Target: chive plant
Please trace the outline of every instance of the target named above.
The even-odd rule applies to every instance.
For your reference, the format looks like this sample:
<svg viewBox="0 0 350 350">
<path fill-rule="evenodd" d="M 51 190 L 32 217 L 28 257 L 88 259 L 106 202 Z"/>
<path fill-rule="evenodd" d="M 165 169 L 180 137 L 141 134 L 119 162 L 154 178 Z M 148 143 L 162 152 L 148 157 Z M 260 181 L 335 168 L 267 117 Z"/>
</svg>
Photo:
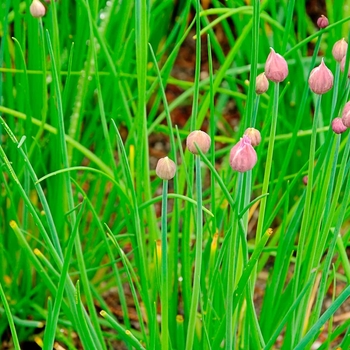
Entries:
<svg viewBox="0 0 350 350">
<path fill-rule="evenodd" d="M 318 19 L 304 1 L 254 0 L 244 6 L 238 1 L 103 1 L 4 0 L 0 6 L 1 28 L 0 57 L 0 349 L 18 349 L 36 343 L 45 350 L 59 345 L 71 349 L 309 349 L 350 348 L 349 298 L 350 294 L 349 232 L 350 156 L 349 128 L 350 124 L 349 36 L 350 13 L 345 0 L 326 1 Z"/>
</svg>

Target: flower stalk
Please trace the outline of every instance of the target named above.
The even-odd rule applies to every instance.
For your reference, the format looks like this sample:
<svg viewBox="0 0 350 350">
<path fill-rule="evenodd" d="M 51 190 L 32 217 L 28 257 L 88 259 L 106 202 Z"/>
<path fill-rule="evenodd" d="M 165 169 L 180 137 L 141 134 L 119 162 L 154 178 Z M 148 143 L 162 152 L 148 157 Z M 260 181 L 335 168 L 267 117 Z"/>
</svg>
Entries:
<svg viewBox="0 0 350 350">
<path fill-rule="evenodd" d="M 163 180 L 162 204 L 161 223 L 161 346 L 163 350 L 168 350 L 169 339 L 168 332 L 169 319 L 168 310 L 168 303 L 169 295 L 168 291 L 169 279 L 168 275 L 167 238 L 167 206 L 168 184 L 168 180 Z"/>
<path fill-rule="evenodd" d="M 267 153 L 267 157 L 265 169 L 263 185 L 262 190 L 262 195 L 268 192 L 269 183 L 272 164 L 274 146 L 276 134 L 278 111 L 279 86 L 279 83 L 274 83 L 274 91 L 273 108 L 271 125 L 270 132 L 270 136 Z M 267 198 L 266 196 L 261 199 L 258 224 L 256 236 L 256 243 L 258 243 L 262 236 L 265 215 L 267 203 Z"/>
<path fill-rule="evenodd" d="M 201 173 L 200 156 L 195 154 L 196 181 L 197 202 L 196 229 L 195 261 L 193 289 L 190 310 L 190 314 L 188 326 L 188 332 L 186 344 L 186 350 L 192 350 L 193 348 L 194 336 L 196 320 L 197 311 L 199 299 L 200 287 L 200 281 L 202 262 L 202 253 L 203 231 L 203 225 L 202 202 L 202 190 Z"/>
<path fill-rule="evenodd" d="M 314 166 L 316 146 L 317 130 L 317 118 L 320 112 L 322 95 L 318 95 L 316 99 L 316 103 L 313 124 L 311 138 L 309 158 L 308 171 L 308 182 L 306 188 L 306 195 L 305 202 L 301 224 L 300 234 L 299 241 L 299 246 L 304 248 L 308 233 L 308 225 L 310 222 L 310 211 L 312 195 L 314 176 Z M 294 280 L 295 282 L 293 292 L 295 299 L 299 293 L 299 285 L 301 270 L 302 266 L 303 252 L 298 250 L 296 263 L 295 270 L 295 276 Z M 294 332 L 300 336 L 301 329 L 297 329 L 297 325 Z M 294 322 L 296 320 L 298 314 L 297 310 L 294 316 Z M 295 322 L 295 326 L 300 323 Z M 296 341 L 297 343 L 298 338 L 297 336 Z"/>
</svg>

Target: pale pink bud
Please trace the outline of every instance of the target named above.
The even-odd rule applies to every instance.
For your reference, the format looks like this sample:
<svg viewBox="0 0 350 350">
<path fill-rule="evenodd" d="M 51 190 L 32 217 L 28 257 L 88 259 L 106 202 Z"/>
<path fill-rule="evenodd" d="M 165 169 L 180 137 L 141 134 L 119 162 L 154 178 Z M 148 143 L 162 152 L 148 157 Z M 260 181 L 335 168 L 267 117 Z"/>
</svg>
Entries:
<svg viewBox="0 0 350 350">
<path fill-rule="evenodd" d="M 46 12 L 46 9 L 44 5 L 38 0 L 33 0 L 32 4 L 30 6 L 30 12 L 32 16 L 36 18 L 40 18 L 44 16 Z"/>
<path fill-rule="evenodd" d="M 345 105 L 342 112 L 342 117 L 345 113 L 346 115 L 350 110 L 350 101 L 348 101 Z"/>
<path fill-rule="evenodd" d="M 321 29 L 322 29 L 328 26 L 329 24 L 328 18 L 323 15 L 322 15 L 318 18 L 317 22 L 317 26 Z"/>
<path fill-rule="evenodd" d="M 327 68 L 324 62 L 323 57 L 321 63 L 318 67 L 317 67 L 312 70 L 310 74 L 308 82 L 310 88 L 314 93 L 319 94 L 323 94 L 327 92 L 332 88 L 333 84 L 333 75 L 331 71 Z"/>
<path fill-rule="evenodd" d="M 343 112 L 343 114 L 341 120 L 342 118 L 342 124 L 343 122 L 344 126 L 350 128 L 350 111 L 348 111 L 348 112 L 344 114 Z"/>
<path fill-rule="evenodd" d="M 345 126 L 349 128 L 350 126 L 350 101 L 345 104 L 342 114 L 342 122 L 344 125 Z"/>
<path fill-rule="evenodd" d="M 260 131 L 254 128 L 247 128 L 244 133 L 244 135 L 248 136 L 251 142 L 251 145 L 254 147 L 258 146 L 260 144 L 261 140 L 261 136 Z"/>
<path fill-rule="evenodd" d="M 245 172 L 252 169 L 255 165 L 257 161 L 257 156 L 256 152 L 252 146 L 249 137 L 245 135 L 243 135 L 239 142 L 231 149 L 230 154 L 230 165 L 233 170 L 240 172 Z"/>
<path fill-rule="evenodd" d="M 188 135 L 186 142 L 186 145 L 189 151 L 194 154 L 198 154 L 197 147 L 196 149 L 195 143 L 203 153 L 207 153 L 209 149 L 211 144 L 211 140 L 209 135 L 201 130 L 197 130 L 192 132 Z"/>
<path fill-rule="evenodd" d="M 273 48 L 271 48 L 271 52 L 268 56 L 265 66 L 265 74 L 267 78 L 268 79 L 276 83 L 281 82 L 287 77 L 288 73 L 288 66 L 286 60 L 280 55 L 275 52 Z"/>
<path fill-rule="evenodd" d="M 345 68 L 345 66 L 346 56 L 344 56 L 341 61 L 340 66 L 341 71 L 344 72 Z M 350 78 L 350 69 L 348 69 L 348 78 Z"/>
<path fill-rule="evenodd" d="M 343 118 L 338 117 L 334 119 L 333 118 L 332 125 L 332 129 L 336 134 L 340 134 L 346 131 L 347 129 L 347 127 L 343 124 L 342 119 Z"/>
<path fill-rule="evenodd" d="M 332 54 L 336 61 L 341 62 L 344 56 L 345 58 L 348 46 L 348 45 L 344 38 L 335 43 L 333 46 L 332 50 Z"/>
<path fill-rule="evenodd" d="M 269 82 L 264 72 L 260 74 L 259 74 L 256 79 L 256 86 L 255 90 L 257 94 L 261 94 L 265 93 L 268 89 L 269 86 Z"/>
<path fill-rule="evenodd" d="M 160 178 L 164 180 L 168 180 L 172 179 L 175 175 L 176 171 L 176 164 L 170 159 L 168 157 L 164 157 L 164 158 L 159 159 L 156 168 L 156 173 Z"/>
<path fill-rule="evenodd" d="M 308 177 L 306 174 L 303 178 L 303 182 L 305 186 L 307 185 L 308 181 Z"/>
</svg>

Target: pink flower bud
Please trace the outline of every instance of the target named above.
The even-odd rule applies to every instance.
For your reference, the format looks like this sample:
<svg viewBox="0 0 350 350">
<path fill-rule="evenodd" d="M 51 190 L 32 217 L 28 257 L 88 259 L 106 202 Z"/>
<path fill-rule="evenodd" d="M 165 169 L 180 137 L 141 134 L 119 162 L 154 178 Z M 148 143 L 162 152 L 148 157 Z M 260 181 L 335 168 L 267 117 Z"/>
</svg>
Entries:
<svg viewBox="0 0 350 350">
<path fill-rule="evenodd" d="M 345 105 L 343 109 L 342 116 L 345 114 L 347 114 L 350 110 L 350 101 L 348 101 Z"/>
<path fill-rule="evenodd" d="M 328 26 L 329 24 L 328 18 L 323 15 L 322 15 L 318 18 L 317 22 L 317 26 L 321 29 L 322 29 Z"/>
<path fill-rule="evenodd" d="M 345 66 L 346 56 L 344 56 L 341 61 L 340 66 L 341 71 L 344 72 L 345 68 Z M 349 66 L 348 73 L 348 78 L 350 78 L 350 68 Z"/>
<path fill-rule="evenodd" d="M 333 84 L 333 75 L 332 73 L 326 66 L 323 59 L 322 58 L 321 64 L 317 67 L 312 70 L 310 74 L 308 82 L 310 88 L 314 93 L 319 94 L 323 94 L 327 92 L 332 88 Z"/>
<path fill-rule="evenodd" d="M 267 91 L 269 86 L 269 82 L 264 72 L 260 74 L 259 74 L 256 79 L 256 86 L 255 90 L 257 94 L 261 94 L 266 92 Z"/>
<path fill-rule="evenodd" d="M 175 175 L 176 171 L 176 164 L 170 159 L 168 157 L 164 157 L 164 158 L 159 159 L 156 168 L 156 173 L 160 178 L 164 180 L 168 180 L 172 179 Z"/>
<path fill-rule="evenodd" d="M 341 120 L 342 118 L 342 122 L 344 126 L 348 128 L 349 126 L 350 128 L 350 111 L 346 112 L 348 113 L 343 114 Z"/>
<path fill-rule="evenodd" d="M 341 62 L 344 56 L 346 56 L 348 45 L 344 38 L 335 43 L 332 49 L 332 54 L 336 61 Z"/>
<path fill-rule="evenodd" d="M 343 124 L 342 119 L 343 118 L 338 117 L 334 119 L 333 118 L 332 125 L 332 129 L 336 134 L 340 134 L 346 131 L 347 129 L 347 127 Z"/>
<path fill-rule="evenodd" d="M 252 169 L 255 165 L 257 161 L 257 155 L 254 149 L 251 144 L 249 137 L 245 135 L 243 135 L 239 142 L 231 149 L 230 154 L 230 164 L 231 168 L 235 171 L 241 172 L 245 172 Z"/>
<path fill-rule="evenodd" d="M 33 0 L 32 4 L 30 6 L 30 11 L 31 15 L 35 18 L 39 18 L 43 17 L 46 13 L 46 9 L 44 5 L 38 0 Z"/>
<path fill-rule="evenodd" d="M 304 185 L 306 186 L 308 182 L 308 177 L 309 176 L 305 175 L 302 180 L 303 180 Z"/>
<path fill-rule="evenodd" d="M 267 78 L 268 79 L 276 83 L 281 82 L 287 77 L 288 73 L 288 66 L 286 61 L 282 56 L 278 54 L 271 47 L 271 51 L 268 57 L 265 66 L 265 74 Z"/>
<path fill-rule="evenodd" d="M 247 128 L 244 133 L 244 135 L 248 136 L 251 142 L 251 145 L 254 147 L 258 146 L 260 144 L 261 140 L 261 136 L 260 131 L 254 128 Z"/>
<path fill-rule="evenodd" d="M 203 153 L 207 153 L 209 149 L 211 144 L 211 140 L 209 135 L 201 130 L 197 130 L 192 132 L 188 135 L 186 142 L 186 145 L 189 151 L 194 154 L 198 154 L 197 147 L 196 149 L 195 142 L 199 148 Z"/>
<path fill-rule="evenodd" d="M 344 125 L 345 126 L 349 128 L 350 126 L 350 101 L 345 104 L 342 114 L 342 122 Z"/>
</svg>

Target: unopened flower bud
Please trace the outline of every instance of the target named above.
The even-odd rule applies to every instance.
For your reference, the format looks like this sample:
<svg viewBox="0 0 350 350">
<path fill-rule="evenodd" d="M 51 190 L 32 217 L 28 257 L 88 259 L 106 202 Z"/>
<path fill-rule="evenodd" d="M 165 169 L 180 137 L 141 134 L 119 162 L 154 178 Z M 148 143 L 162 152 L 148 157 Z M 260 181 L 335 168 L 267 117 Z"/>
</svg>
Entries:
<svg viewBox="0 0 350 350">
<path fill-rule="evenodd" d="M 350 111 L 346 112 L 348 113 L 343 114 L 341 120 L 342 118 L 342 123 L 343 123 L 345 127 L 350 128 Z"/>
<path fill-rule="evenodd" d="M 243 135 L 239 142 L 231 149 L 230 154 L 230 165 L 233 170 L 240 172 L 245 172 L 252 169 L 255 165 L 257 161 L 257 156 L 256 152 L 252 146 L 249 137 L 245 135 Z"/>
<path fill-rule="evenodd" d="M 332 50 L 332 54 L 336 61 L 341 62 L 344 56 L 345 58 L 348 46 L 348 45 L 344 38 L 335 43 L 333 46 Z"/>
<path fill-rule="evenodd" d="M 261 94 L 265 93 L 268 89 L 269 86 L 269 82 L 264 72 L 260 74 L 259 74 L 256 79 L 256 86 L 255 90 L 257 94 Z"/>
<path fill-rule="evenodd" d="M 176 164 L 172 160 L 167 157 L 166 157 L 159 159 L 156 168 L 156 173 L 160 178 L 164 180 L 168 180 L 172 179 L 175 175 L 176 171 Z"/>
<path fill-rule="evenodd" d="M 251 142 L 251 145 L 254 147 L 258 146 L 260 144 L 261 140 L 261 136 L 260 131 L 254 128 L 247 128 L 244 133 L 244 135 L 248 136 Z"/>
<path fill-rule="evenodd" d="M 276 83 L 281 82 L 287 77 L 288 73 L 288 66 L 286 60 L 280 55 L 275 52 L 273 48 L 271 48 L 271 52 L 268 56 L 265 66 L 265 74 L 268 79 Z"/>
<path fill-rule="evenodd" d="M 344 56 L 341 61 L 340 66 L 341 71 L 344 72 L 345 68 L 345 66 L 346 56 Z M 349 66 L 348 73 L 348 78 L 350 78 L 350 68 Z"/>
<path fill-rule="evenodd" d="M 345 105 L 342 112 L 342 115 L 347 114 L 350 110 L 350 101 L 348 101 Z"/>
<path fill-rule="evenodd" d="M 321 64 L 317 67 L 312 70 L 310 74 L 308 82 L 309 82 L 309 86 L 312 91 L 317 94 L 323 94 L 327 92 L 332 88 L 333 84 L 333 75 L 332 73 L 326 66 L 323 59 L 322 58 Z"/>
<path fill-rule="evenodd" d="M 334 119 L 333 118 L 332 125 L 332 129 L 336 134 L 340 134 L 346 131 L 347 129 L 347 127 L 343 124 L 342 119 L 343 118 L 338 117 Z"/>
<path fill-rule="evenodd" d="M 308 177 L 309 176 L 305 175 L 302 180 L 303 180 L 304 185 L 306 186 L 308 182 Z"/>
<path fill-rule="evenodd" d="M 44 16 L 46 12 L 46 9 L 44 5 L 38 0 L 33 0 L 32 4 L 30 6 L 30 12 L 32 16 L 36 18 L 40 18 Z"/>
<path fill-rule="evenodd" d="M 186 145 L 189 151 L 194 154 L 198 154 L 197 147 L 196 149 L 195 143 L 203 153 L 207 153 L 209 149 L 211 144 L 211 140 L 209 135 L 206 133 L 200 130 L 196 130 L 196 131 L 191 132 L 188 136 L 186 140 Z"/>
<path fill-rule="evenodd" d="M 328 26 L 329 24 L 328 18 L 323 15 L 322 15 L 318 18 L 317 22 L 317 26 L 321 29 L 322 29 Z"/>
<path fill-rule="evenodd" d="M 350 101 L 345 104 L 342 114 L 342 122 L 346 127 L 350 128 Z"/>
</svg>

